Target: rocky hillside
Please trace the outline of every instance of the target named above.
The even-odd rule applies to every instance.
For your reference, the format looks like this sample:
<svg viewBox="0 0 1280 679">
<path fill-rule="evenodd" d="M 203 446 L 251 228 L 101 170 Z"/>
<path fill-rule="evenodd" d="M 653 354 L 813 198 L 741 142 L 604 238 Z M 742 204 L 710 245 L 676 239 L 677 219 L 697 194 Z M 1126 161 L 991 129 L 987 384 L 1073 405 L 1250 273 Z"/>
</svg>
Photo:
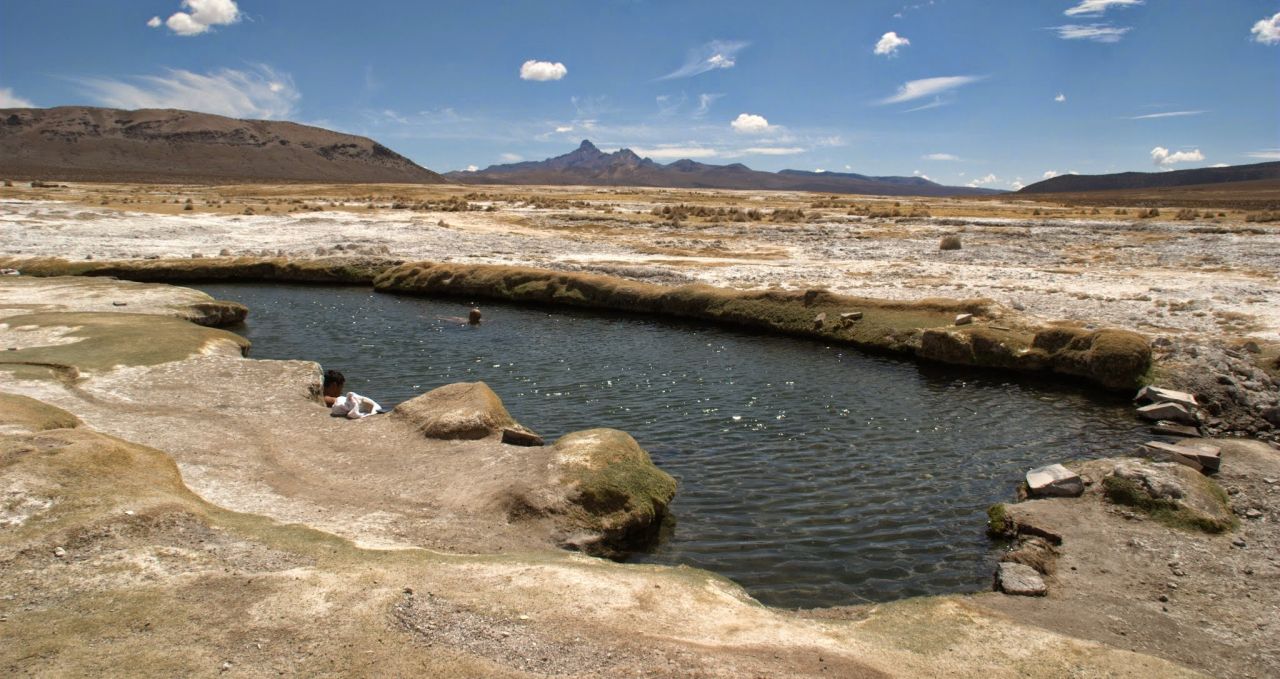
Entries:
<svg viewBox="0 0 1280 679">
<path fill-rule="evenodd" d="M 278 181 L 376 183 L 444 183 L 441 175 L 424 168 L 371 139 L 285 121 L 243 120 L 196 112 L 170 109 L 125 110 L 87 107 L 60 107 L 48 109 L 0 109 L 0 177 L 11 179 L 172 182 L 267 182 Z"/>
<path fill-rule="evenodd" d="M 464 183 L 534 185 L 592 185 L 761 190 L 784 190 L 855 194 L 936 196 L 993 194 L 999 192 L 986 189 L 944 186 L 918 177 L 877 177 L 848 173 L 784 170 L 777 173 L 753 170 L 743 164 L 715 165 L 683 159 L 664 165 L 642 157 L 627 148 L 606 154 L 586 139 L 575 151 L 549 159 L 491 166 L 480 171 L 446 173 L 448 178 Z"/>
</svg>

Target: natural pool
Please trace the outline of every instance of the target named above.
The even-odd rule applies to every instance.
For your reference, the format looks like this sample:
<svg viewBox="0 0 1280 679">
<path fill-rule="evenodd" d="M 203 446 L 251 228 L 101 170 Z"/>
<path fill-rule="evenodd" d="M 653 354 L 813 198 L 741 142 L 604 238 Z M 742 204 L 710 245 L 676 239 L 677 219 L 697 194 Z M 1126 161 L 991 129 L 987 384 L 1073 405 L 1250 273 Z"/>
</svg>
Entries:
<svg viewBox="0 0 1280 679">
<path fill-rule="evenodd" d="M 440 318 L 466 315 L 466 300 L 435 300 L 379 294 L 364 288 L 245 284 L 195 285 L 215 297 L 242 302 L 251 308 L 248 324 L 235 330 L 253 341 L 252 357 L 313 360 L 346 373 L 349 387 L 390 406 L 448 382 L 484 380 L 501 396 L 512 415 L 550 440 L 570 431 L 603 426 L 629 431 L 680 484 L 672 509 L 677 519 L 674 530 L 653 553 L 636 555 L 633 560 L 696 566 L 727 575 L 764 603 L 787 607 L 828 606 L 988 588 L 996 554 L 984 533 L 986 506 L 1009 498 L 1026 468 L 1057 461 L 1127 453 L 1148 437 L 1126 399 L 1002 374 L 977 372 L 857 353 L 853 349 L 698 324 L 605 313 L 483 304 L 486 324 L 472 329 Z"/>
</svg>

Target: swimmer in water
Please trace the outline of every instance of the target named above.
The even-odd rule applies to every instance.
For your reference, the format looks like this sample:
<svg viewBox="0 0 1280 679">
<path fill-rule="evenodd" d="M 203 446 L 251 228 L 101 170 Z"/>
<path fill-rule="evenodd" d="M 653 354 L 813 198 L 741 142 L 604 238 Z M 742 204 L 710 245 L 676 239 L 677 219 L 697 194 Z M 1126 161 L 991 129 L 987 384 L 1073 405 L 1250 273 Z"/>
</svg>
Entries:
<svg viewBox="0 0 1280 679">
<path fill-rule="evenodd" d="M 482 320 L 482 316 L 481 312 L 478 308 L 474 307 L 470 309 L 467 318 L 457 317 L 448 317 L 442 316 L 437 318 L 443 321 L 460 324 L 466 326 L 477 326 L 481 324 Z"/>
</svg>

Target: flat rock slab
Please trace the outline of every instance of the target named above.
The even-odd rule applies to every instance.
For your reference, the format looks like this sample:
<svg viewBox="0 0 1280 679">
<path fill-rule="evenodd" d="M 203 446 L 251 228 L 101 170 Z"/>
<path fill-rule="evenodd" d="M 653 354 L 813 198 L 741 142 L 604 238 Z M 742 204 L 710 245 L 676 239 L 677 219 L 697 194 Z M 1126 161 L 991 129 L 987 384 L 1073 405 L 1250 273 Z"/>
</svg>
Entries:
<svg viewBox="0 0 1280 679">
<path fill-rule="evenodd" d="M 1010 562 L 1000 562 L 997 567 L 994 578 L 994 589 L 1007 594 L 1023 596 L 1045 596 L 1047 592 L 1047 587 L 1040 573 L 1031 567 L 1020 563 Z"/>
<path fill-rule="evenodd" d="M 1165 420 L 1188 425 L 1196 425 L 1197 421 L 1188 409 L 1181 404 L 1165 402 L 1166 403 L 1154 403 L 1138 408 L 1137 413 L 1142 417 L 1149 420 L 1158 421 Z"/>
<path fill-rule="evenodd" d="M 1201 436 L 1199 429 L 1193 426 L 1182 425 L 1169 421 L 1158 421 L 1151 429 L 1152 433 L 1171 436 L 1192 437 L 1197 438 Z"/>
<path fill-rule="evenodd" d="M 1144 457 L 1165 461 L 1172 461 L 1192 468 L 1207 474 L 1215 473 L 1220 469 L 1221 449 L 1217 446 L 1206 443 L 1185 443 L 1173 444 L 1156 441 L 1151 441 L 1139 446 Z"/>
<path fill-rule="evenodd" d="M 1193 408 L 1199 405 L 1194 395 L 1189 393 L 1153 386 L 1146 386 L 1139 390 L 1134 400 L 1140 403 L 1175 403 L 1188 408 Z"/>
<path fill-rule="evenodd" d="M 958 326 L 971 324 L 973 321 L 973 314 L 960 314 L 955 317 L 954 324 Z"/>
<path fill-rule="evenodd" d="M 1060 464 L 1054 464 L 1036 468 L 1027 472 L 1025 476 L 1029 497 L 1077 497 L 1083 494 L 1084 490 L 1083 481 L 1079 475 Z"/>
</svg>

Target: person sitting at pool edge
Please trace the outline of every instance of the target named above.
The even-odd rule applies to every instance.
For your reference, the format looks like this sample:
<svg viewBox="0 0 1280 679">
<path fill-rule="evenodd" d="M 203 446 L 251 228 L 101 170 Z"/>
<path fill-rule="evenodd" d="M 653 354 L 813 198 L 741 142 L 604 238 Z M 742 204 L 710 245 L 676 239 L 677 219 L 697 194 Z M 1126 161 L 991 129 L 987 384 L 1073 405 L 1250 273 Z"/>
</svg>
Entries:
<svg viewBox="0 0 1280 679">
<path fill-rule="evenodd" d="M 349 419 L 357 419 L 384 412 L 381 406 L 371 399 L 352 392 L 342 393 L 345 385 L 345 376 L 340 372 L 332 369 L 325 372 L 323 386 L 323 401 L 326 406 L 330 407 L 331 415 L 337 417 L 345 417 Z"/>
</svg>

